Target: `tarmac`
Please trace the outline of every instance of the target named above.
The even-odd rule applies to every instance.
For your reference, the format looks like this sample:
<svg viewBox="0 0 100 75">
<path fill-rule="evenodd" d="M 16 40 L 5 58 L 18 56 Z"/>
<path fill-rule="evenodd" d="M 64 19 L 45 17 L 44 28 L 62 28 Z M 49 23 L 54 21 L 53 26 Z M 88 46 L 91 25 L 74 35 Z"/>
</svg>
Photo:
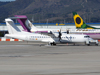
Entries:
<svg viewBox="0 0 100 75">
<path fill-rule="evenodd" d="M 75 46 L 74 46 L 71 44 L 59 44 L 56 46 L 48 46 L 42 43 L 24 42 L 0 42 L 0 75 L 100 75 L 100 45 L 98 46 L 93 46 L 95 45 L 90 46 L 86 46 L 83 44 L 78 44 Z M 41 43 L 41 47 L 40 45 Z"/>
</svg>

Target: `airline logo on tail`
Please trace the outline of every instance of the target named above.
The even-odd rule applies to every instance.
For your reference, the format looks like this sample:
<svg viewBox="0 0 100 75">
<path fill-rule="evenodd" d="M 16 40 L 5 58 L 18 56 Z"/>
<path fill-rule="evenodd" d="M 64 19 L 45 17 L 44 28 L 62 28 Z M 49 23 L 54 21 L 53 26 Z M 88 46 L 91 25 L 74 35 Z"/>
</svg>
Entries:
<svg viewBox="0 0 100 75">
<path fill-rule="evenodd" d="M 17 16 L 17 21 L 20 23 L 24 30 L 24 31 L 31 32 L 33 32 L 31 30 L 37 31 L 37 29 L 27 18 L 27 16 L 23 15 L 15 15 L 16 18 Z"/>
<path fill-rule="evenodd" d="M 30 26 L 27 21 L 28 21 L 26 16 L 24 15 L 15 15 L 15 17 L 18 17 L 17 20 L 22 26 L 24 30 L 25 31 L 30 32 Z"/>
<path fill-rule="evenodd" d="M 93 27 L 86 24 L 80 16 L 75 12 L 73 12 L 73 16 L 76 27 L 76 28 L 87 29 L 99 29 L 94 27 Z"/>
</svg>

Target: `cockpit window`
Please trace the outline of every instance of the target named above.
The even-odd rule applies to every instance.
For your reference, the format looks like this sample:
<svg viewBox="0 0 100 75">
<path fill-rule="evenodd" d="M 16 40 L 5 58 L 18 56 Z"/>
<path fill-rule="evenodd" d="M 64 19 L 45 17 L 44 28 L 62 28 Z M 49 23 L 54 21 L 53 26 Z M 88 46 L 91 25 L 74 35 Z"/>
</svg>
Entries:
<svg viewBox="0 0 100 75">
<path fill-rule="evenodd" d="M 84 38 L 90 38 L 90 36 L 84 36 Z"/>
</svg>

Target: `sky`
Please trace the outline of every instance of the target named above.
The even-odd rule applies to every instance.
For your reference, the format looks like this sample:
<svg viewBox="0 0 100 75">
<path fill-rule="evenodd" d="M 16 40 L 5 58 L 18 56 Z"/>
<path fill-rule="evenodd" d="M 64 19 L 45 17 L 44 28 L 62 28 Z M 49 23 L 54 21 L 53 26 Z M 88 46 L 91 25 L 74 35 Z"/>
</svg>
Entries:
<svg viewBox="0 0 100 75">
<path fill-rule="evenodd" d="M 5 2 L 6 1 L 16 1 L 14 0 L 0 0 L 1 1 Z"/>
</svg>

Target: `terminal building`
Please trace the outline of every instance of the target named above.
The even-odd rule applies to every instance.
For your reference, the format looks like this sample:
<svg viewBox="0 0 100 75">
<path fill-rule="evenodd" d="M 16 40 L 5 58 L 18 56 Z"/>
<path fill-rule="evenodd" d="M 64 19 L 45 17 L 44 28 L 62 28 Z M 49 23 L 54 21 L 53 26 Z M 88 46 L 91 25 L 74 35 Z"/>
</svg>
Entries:
<svg viewBox="0 0 100 75">
<path fill-rule="evenodd" d="M 53 29 L 67 29 L 65 30 L 70 29 L 76 29 L 75 24 L 73 23 L 67 23 L 63 24 L 59 23 L 34 23 L 32 24 L 38 28 L 42 28 Z M 0 23 L 0 34 L 1 32 L 4 36 L 7 32 L 8 34 L 8 30 L 6 24 L 6 23 Z M 100 28 L 100 23 L 87 23 L 88 25 L 93 26 L 99 28 Z M 22 26 L 18 23 L 15 23 L 16 26 L 21 30 L 23 30 Z"/>
</svg>

